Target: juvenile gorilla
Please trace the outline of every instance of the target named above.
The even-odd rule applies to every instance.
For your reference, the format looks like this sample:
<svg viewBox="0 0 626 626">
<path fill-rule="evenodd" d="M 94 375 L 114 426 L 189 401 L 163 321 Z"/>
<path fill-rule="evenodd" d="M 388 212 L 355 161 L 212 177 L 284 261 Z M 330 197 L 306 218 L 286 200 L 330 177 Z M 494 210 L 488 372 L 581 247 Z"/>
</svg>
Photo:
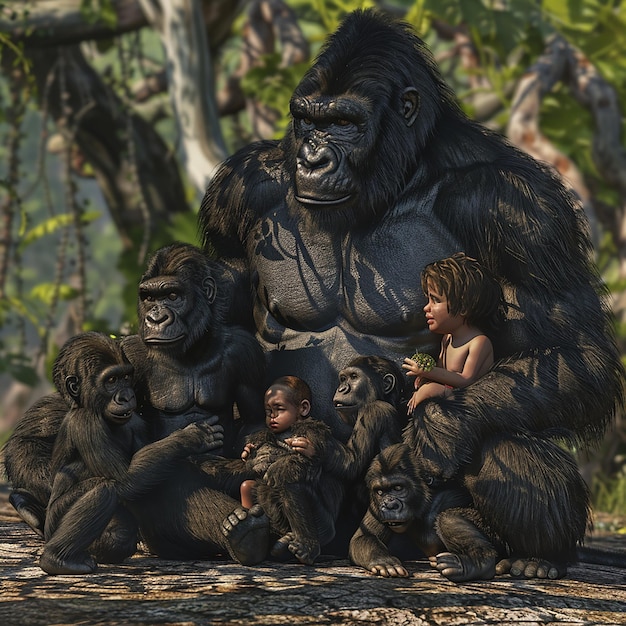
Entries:
<svg viewBox="0 0 626 626">
<path fill-rule="evenodd" d="M 351 14 L 327 44 L 290 99 L 293 122 L 282 141 L 264 141 L 247 146 L 226 161 L 206 191 L 200 217 L 205 240 L 240 277 L 242 294 L 251 293 L 256 331 L 266 353 L 269 378 L 292 373 L 310 382 L 319 415 L 347 439 L 349 428 L 342 428 L 332 407 L 333 380 L 342 365 L 358 354 L 379 354 L 399 362 L 415 352 L 438 352 L 421 312 L 425 303 L 418 277 L 426 264 L 462 251 L 480 261 L 501 282 L 507 306 L 506 322 L 492 338 L 497 365 L 476 383 L 420 405 L 410 419 L 404 439 L 426 461 L 429 474 L 442 481 L 463 472 L 464 466 L 478 455 L 488 434 L 528 433 L 528 461 L 514 467 L 498 498 L 484 505 L 485 516 L 501 517 L 504 542 L 529 531 L 518 519 L 515 501 L 549 525 L 531 529 L 540 539 L 531 552 L 514 555 L 529 564 L 528 575 L 537 575 L 534 559 L 550 558 L 559 564 L 549 575 L 563 575 L 572 544 L 571 528 L 584 529 L 587 512 L 573 505 L 581 494 L 558 492 L 556 496 L 569 515 L 550 519 L 550 503 L 538 502 L 529 494 L 544 471 L 569 472 L 545 457 L 541 440 L 556 432 L 567 442 L 582 446 L 599 440 L 623 400 L 623 373 L 580 205 L 551 171 L 507 143 L 502 137 L 470 121 L 459 108 L 422 41 L 408 27 L 368 10 Z M 464 577 L 482 578 L 494 569 L 490 563 L 466 564 Z M 569 490 L 579 488 L 563 480 Z"/>
<path fill-rule="evenodd" d="M 40 562 L 42 569 L 51 574 L 88 573 L 96 569 L 95 557 L 104 562 L 118 562 L 135 552 L 137 540 L 137 524 L 123 502 L 151 490 L 176 469 L 177 460 L 221 446 L 223 438 L 221 431 L 210 428 L 217 422 L 217 418 L 200 426 L 193 424 L 160 441 L 144 447 L 144 425 L 135 413 L 136 401 L 133 386 L 133 369 L 124 356 L 117 342 L 103 334 L 90 332 L 76 335 L 63 346 L 54 364 L 53 373 L 55 384 L 69 407 L 55 439 L 51 463 L 52 488 L 47 507 L 44 535 L 46 543 Z"/>
<path fill-rule="evenodd" d="M 467 507 L 470 503 L 469 495 L 458 483 L 451 483 L 443 487 L 436 487 L 405 443 L 391 445 L 374 458 L 368 470 L 365 478 L 369 499 L 369 507 L 350 542 L 349 557 L 352 562 L 374 573 L 385 577 L 409 576 L 399 557 L 393 555 L 388 547 L 394 534 L 405 535 L 425 556 L 433 556 L 443 551 L 445 546 L 436 531 L 435 524 L 440 512 L 455 507 Z"/>
<path fill-rule="evenodd" d="M 199 249 L 187 244 L 177 243 L 160 249 L 150 259 L 140 282 L 138 304 L 139 334 L 123 340 L 123 350 L 136 369 L 139 410 L 149 422 L 151 439 L 156 440 L 188 424 L 217 415 L 224 430 L 224 455 L 231 456 L 238 434 L 254 431 L 263 425 L 263 389 L 264 363 L 262 351 L 253 336 L 244 329 L 223 324 L 228 299 L 219 266 L 207 258 Z M 238 409 L 238 420 L 234 419 L 233 404 Z"/>
<path fill-rule="evenodd" d="M 584 523 L 589 507 L 587 488 L 572 457 L 549 440 L 532 440 L 522 435 L 501 440 L 492 439 L 484 443 L 481 456 L 466 470 L 463 480 L 437 484 L 406 444 L 399 444 L 386 449 L 374 459 L 366 475 L 371 504 L 350 544 L 349 554 L 351 561 L 380 576 L 409 576 L 400 559 L 392 555 L 387 547 L 393 534 L 404 534 L 430 558 L 431 563 L 442 575 L 456 582 L 479 578 L 491 578 L 498 571 L 520 575 L 531 566 L 538 577 L 551 577 L 552 562 L 565 565 L 562 559 L 576 560 L 575 544 L 586 531 Z M 511 469 L 527 476 L 539 462 L 547 470 L 528 490 L 528 495 L 511 501 L 508 483 Z M 512 535 L 506 525 L 508 518 L 490 504 L 505 499 L 507 506 L 514 508 L 521 529 L 535 526 L 552 535 L 547 543 L 537 536 L 542 533 L 522 532 Z M 535 560 L 531 563 L 516 563 L 511 554 L 535 554 L 541 550 L 549 561 Z M 532 459 L 526 449 L 539 456 Z M 545 551 L 546 544 L 552 546 L 552 552 Z M 553 528 L 561 528 L 561 533 L 553 533 Z M 476 570 L 476 564 L 481 564 L 484 569 Z M 576 517 L 570 519 L 573 510 Z"/>
</svg>

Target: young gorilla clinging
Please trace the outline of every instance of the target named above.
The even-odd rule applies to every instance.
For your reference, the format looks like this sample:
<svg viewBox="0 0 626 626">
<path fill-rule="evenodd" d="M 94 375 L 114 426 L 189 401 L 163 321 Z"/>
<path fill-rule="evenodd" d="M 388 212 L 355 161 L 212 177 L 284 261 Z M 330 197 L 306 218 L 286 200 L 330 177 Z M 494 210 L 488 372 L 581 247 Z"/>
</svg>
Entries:
<svg viewBox="0 0 626 626">
<path fill-rule="evenodd" d="M 123 355 L 119 343 L 104 334 L 89 332 L 74 336 L 63 346 L 54 364 L 53 377 L 57 388 L 69 407 L 55 440 L 51 463 L 52 487 L 47 509 L 44 534 L 45 546 L 39 565 L 49 574 L 88 573 L 96 570 L 96 559 L 106 562 L 118 562 L 135 553 L 137 538 L 137 523 L 123 503 L 127 500 L 149 491 L 177 469 L 175 461 L 222 446 L 223 439 L 220 427 L 213 429 L 218 419 L 208 420 L 201 425 L 192 424 L 160 441 L 144 447 L 144 425 L 135 413 L 136 401 L 133 386 L 133 368 Z"/>
<path fill-rule="evenodd" d="M 319 460 L 326 475 L 337 478 L 341 487 L 341 496 L 335 504 L 335 514 L 337 521 L 337 536 L 328 548 L 330 552 L 343 556 L 347 553 L 348 542 L 363 515 L 368 500 L 362 489 L 362 481 L 369 464 L 376 454 L 393 444 L 401 442 L 401 431 L 406 416 L 404 392 L 405 378 L 399 366 L 386 358 L 372 355 L 353 358 L 339 373 L 339 381 L 333 400 L 339 418 L 349 430 L 351 436 L 345 445 L 334 437 L 328 440 Z"/>
</svg>

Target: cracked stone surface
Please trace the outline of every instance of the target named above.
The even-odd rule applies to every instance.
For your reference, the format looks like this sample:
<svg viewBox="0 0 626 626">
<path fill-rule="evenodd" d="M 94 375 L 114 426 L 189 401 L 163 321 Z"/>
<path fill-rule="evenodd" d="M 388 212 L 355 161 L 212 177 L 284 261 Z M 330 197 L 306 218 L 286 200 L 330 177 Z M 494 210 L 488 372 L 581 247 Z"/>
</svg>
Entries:
<svg viewBox="0 0 626 626">
<path fill-rule="evenodd" d="M 16 516 L 7 500 L 6 484 L 0 491 L 0 622 L 3 626 L 120 625 L 170 626 L 299 625 L 453 626 L 470 625 L 626 625 L 626 568 L 581 564 L 571 567 L 567 577 L 556 581 L 525 581 L 503 576 L 492 581 L 457 584 L 445 580 L 430 568 L 426 560 L 408 562 L 409 579 L 384 579 L 375 577 L 343 560 L 323 560 L 313 566 L 267 562 L 255 567 L 245 567 L 227 560 L 197 561 L 172 561 L 159 559 L 141 551 L 121 565 L 100 565 L 97 573 L 80 576 L 49 576 L 37 566 L 43 541 Z M 594 539 L 591 545 L 626 554 L 626 535 L 613 534 Z"/>
</svg>

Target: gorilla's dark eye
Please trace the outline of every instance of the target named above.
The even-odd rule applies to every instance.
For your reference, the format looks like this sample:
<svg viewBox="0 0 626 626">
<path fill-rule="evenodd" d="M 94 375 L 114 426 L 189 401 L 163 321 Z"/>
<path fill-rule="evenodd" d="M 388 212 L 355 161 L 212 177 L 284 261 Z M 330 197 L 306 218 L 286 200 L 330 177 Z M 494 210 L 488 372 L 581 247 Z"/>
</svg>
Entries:
<svg viewBox="0 0 626 626">
<path fill-rule="evenodd" d="M 168 296 L 168 298 L 169 300 L 174 301 L 178 299 L 179 298 L 179 294 L 175 292 L 171 292 Z"/>
<path fill-rule="evenodd" d="M 402 485 L 396 484 L 398 485 L 394 485 L 394 488 L 393 486 L 394 491 L 401 491 L 403 489 Z"/>
<path fill-rule="evenodd" d="M 336 123 L 340 126 L 348 126 L 352 124 L 353 123 L 349 120 L 345 119 L 338 119 Z"/>
<path fill-rule="evenodd" d="M 115 384 L 117 380 L 116 376 L 108 376 L 106 382 L 108 384 Z"/>
</svg>

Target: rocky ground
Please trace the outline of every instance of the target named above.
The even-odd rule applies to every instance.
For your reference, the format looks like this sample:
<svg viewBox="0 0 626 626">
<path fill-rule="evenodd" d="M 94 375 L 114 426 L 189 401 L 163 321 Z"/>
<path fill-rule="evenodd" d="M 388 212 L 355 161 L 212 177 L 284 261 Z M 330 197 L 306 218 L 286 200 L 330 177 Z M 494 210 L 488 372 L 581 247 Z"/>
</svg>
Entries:
<svg viewBox="0 0 626 626">
<path fill-rule="evenodd" d="M 296 564 L 264 563 L 256 567 L 244 567 L 225 560 L 182 562 L 160 560 L 141 551 L 122 565 L 101 565 L 95 574 L 83 576 L 47 576 L 37 565 L 42 541 L 16 517 L 6 499 L 6 485 L 0 489 L 0 622 L 1 626 L 122 625 L 134 626 L 247 625 L 392 625 L 396 626 L 512 624 L 537 625 L 626 625 L 626 568 L 581 564 L 571 568 L 567 578 L 555 581 L 525 581 L 502 577 L 493 581 L 457 584 L 446 581 L 430 569 L 426 561 L 409 562 L 410 579 L 380 579 L 341 560 L 322 560 L 313 567 Z M 591 545 L 626 554 L 626 535 L 619 535 L 611 521 L 600 523 L 601 532 Z"/>
</svg>

